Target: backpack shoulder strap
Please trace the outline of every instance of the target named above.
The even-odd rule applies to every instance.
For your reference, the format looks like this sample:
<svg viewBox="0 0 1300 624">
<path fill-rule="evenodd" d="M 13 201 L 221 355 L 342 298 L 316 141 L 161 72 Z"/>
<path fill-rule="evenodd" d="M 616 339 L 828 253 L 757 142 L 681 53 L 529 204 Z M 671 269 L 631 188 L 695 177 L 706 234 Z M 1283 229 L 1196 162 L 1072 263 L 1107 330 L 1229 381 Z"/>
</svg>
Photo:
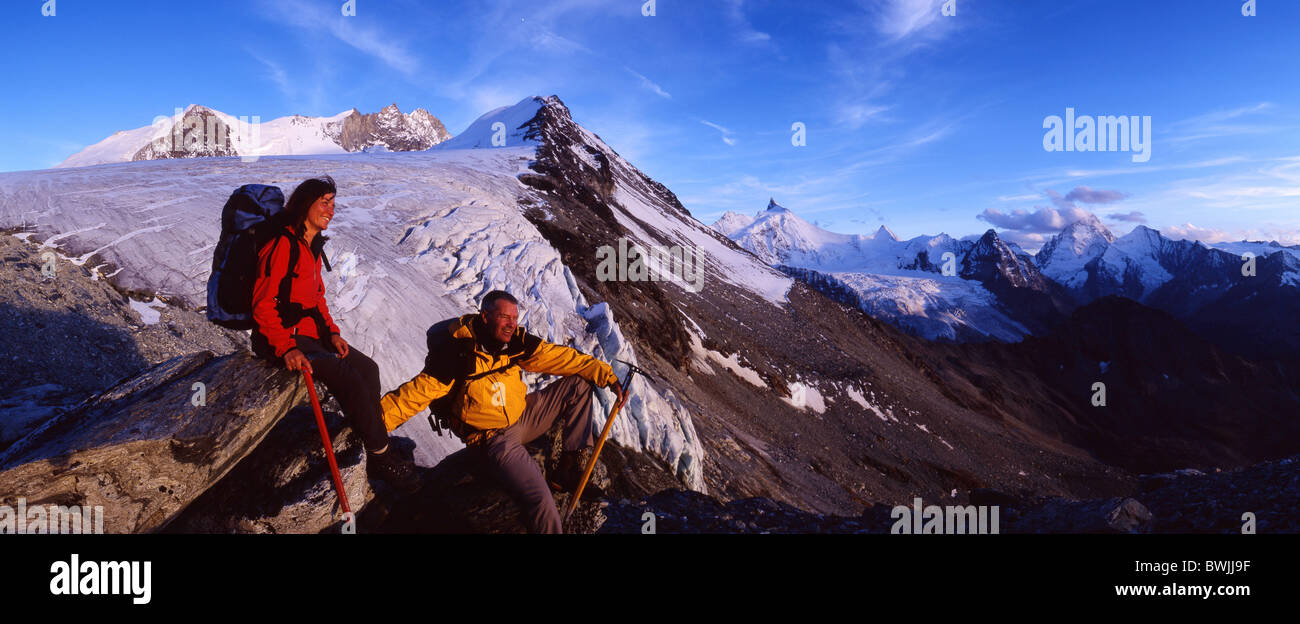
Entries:
<svg viewBox="0 0 1300 624">
<path fill-rule="evenodd" d="M 269 277 L 271 273 L 271 264 L 270 260 L 274 255 L 280 241 L 285 235 L 281 234 L 275 236 L 272 240 L 268 242 L 272 247 L 263 272 L 263 277 Z"/>
<path fill-rule="evenodd" d="M 300 246 L 297 240 L 285 233 L 279 235 L 284 238 L 289 238 L 290 249 L 287 269 L 285 275 L 280 282 L 277 294 L 281 304 L 289 304 L 292 288 L 292 283 L 300 256 Z"/>
<path fill-rule="evenodd" d="M 327 256 L 324 252 L 323 248 L 329 237 L 318 234 L 311 244 L 311 249 L 313 254 L 320 257 L 327 272 L 332 272 L 332 266 Z"/>
</svg>

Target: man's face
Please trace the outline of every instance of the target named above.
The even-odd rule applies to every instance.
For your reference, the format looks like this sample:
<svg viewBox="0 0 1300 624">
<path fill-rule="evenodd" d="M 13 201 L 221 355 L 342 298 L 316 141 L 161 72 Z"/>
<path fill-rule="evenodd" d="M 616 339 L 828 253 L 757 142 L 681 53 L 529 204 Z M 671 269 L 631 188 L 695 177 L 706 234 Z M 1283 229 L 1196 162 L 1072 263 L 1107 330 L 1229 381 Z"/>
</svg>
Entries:
<svg viewBox="0 0 1300 624">
<path fill-rule="evenodd" d="M 499 342 L 509 342 L 513 336 L 518 322 L 518 312 L 517 305 L 506 300 L 502 299 L 494 302 L 491 310 L 483 312 L 484 321 L 491 335 Z"/>
</svg>

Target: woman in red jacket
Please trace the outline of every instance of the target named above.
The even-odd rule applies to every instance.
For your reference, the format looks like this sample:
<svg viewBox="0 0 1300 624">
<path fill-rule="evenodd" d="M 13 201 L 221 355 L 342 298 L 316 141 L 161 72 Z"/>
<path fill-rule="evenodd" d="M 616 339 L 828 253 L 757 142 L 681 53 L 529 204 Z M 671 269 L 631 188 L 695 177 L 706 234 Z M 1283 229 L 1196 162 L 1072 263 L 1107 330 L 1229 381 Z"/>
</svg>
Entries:
<svg viewBox="0 0 1300 624">
<path fill-rule="evenodd" d="M 368 473 L 408 492 L 419 488 L 411 465 L 389 449 L 387 430 L 382 420 L 378 367 L 369 357 L 348 345 L 330 315 L 324 296 L 324 286 L 320 273 L 325 237 L 321 235 L 334 217 L 336 188 L 333 179 L 325 177 L 305 180 L 292 193 L 285 207 L 287 225 L 284 234 L 269 241 L 259 252 L 259 269 L 253 292 L 253 317 L 255 325 L 252 340 L 253 351 L 260 356 L 283 364 L 290 370 L 307 370 L 336 396 L 352 426 L 362 437 L 366 448 Z"/>
</svg>

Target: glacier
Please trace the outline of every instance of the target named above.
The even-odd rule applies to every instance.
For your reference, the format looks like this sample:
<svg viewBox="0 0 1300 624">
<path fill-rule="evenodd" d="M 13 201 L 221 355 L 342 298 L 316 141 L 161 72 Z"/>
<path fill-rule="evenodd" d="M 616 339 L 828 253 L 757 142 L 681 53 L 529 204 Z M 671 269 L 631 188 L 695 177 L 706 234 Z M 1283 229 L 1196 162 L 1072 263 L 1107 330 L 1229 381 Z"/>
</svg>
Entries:
<svg viewBox="0 0 1300 624">
<path fill-rule="evenodd" d="M 416 375 L 423 367 L 426 329 L 437 321 L 474 311 L 479 298 L 491 289 L 506 289 L 521 301 L 521 325 L 549 341 L 572 346 L 606 361 L 637 361 L 633 345 L 624 338 L 607 306 L 586 301 L 557 252 L 519 211 L 520 200 L 540 202 L 534 191 L 516 179 L 535 158 L 535 147 L 513 134 L 505 147 L 472 150 L 448 145 L 422 152 L 268 157 L 244 163 L 238 157 L 175 159 L 0 174 L 0 227 L 19 230 L 79 263 L 89 263 L 98 277 L 109 277 L 124 291 L 152 293 L 169 304 L 195 310 L 204 304 L 212 250 L 219 233 L 221 208 L 231 191 L 245 183 L 277 184 L 288 193 L 305 178 L 329 173 L 338 183 L 337 210 L 326 249 L 335 269 L 324 274 L 327 301 L 347 340 L 379 363 L 382 387 L 390 389 Z M 610 436 L 621 445 L 661 456 L 691 488 L 704 491 L 703 450 L 687 410 L 668 389 L 658 390 L 640 376 L 633 381 L 633 397 L 618 418 Z M 416 464 L 429 467 L 462 446 L 456 438 L 435 435 L 422 415 L 394 431 L 414 441 Z M 466 134 L 466 142 L 504 115 L 515 121 L 522 106 L 538 106 L 529 100 L 485 115 Z M 614 396 L 601 389 L 592 405 L 597 426 L 602 425 Z M 543 380 L 527 373 L 524 380 L 534 388 Z M 778 296 L 779 285 L 768 285 L 766 296 Z M 615 371 L 624 377 L 625 367 L 615 363 Z"/>
</svg>

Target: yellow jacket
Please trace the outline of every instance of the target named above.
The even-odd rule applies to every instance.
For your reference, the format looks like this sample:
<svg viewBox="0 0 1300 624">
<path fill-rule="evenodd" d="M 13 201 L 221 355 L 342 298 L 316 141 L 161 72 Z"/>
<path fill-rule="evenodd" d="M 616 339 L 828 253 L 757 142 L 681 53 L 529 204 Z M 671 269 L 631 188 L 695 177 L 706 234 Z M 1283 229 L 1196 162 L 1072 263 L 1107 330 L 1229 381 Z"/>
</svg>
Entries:
<svg viewBox="0 0 1300 624">
<path fill-rule="evenodd" d="M 571 348 L 547 342 L 519 327 L 511 341 L 496 353 L 491 353 L 475 334 L 486 332 L 477 314 L 471 314 L 437 323 L 428 332 L 429 351 L 424 371 L 381 398 L 384 425 L 391 431 L 451 392 L 458 378 L 463 380 L 463 389 L 453 396 L 448 410 L 459 417 L 461 423 L 480 430 L 502 428 L 514 424 L 523 413 L 527 388 L 517 367 L 530 372 L 563 376 L 577 375 L 602 388 L 618 382 L 609 364 Z"/>
</svg>

